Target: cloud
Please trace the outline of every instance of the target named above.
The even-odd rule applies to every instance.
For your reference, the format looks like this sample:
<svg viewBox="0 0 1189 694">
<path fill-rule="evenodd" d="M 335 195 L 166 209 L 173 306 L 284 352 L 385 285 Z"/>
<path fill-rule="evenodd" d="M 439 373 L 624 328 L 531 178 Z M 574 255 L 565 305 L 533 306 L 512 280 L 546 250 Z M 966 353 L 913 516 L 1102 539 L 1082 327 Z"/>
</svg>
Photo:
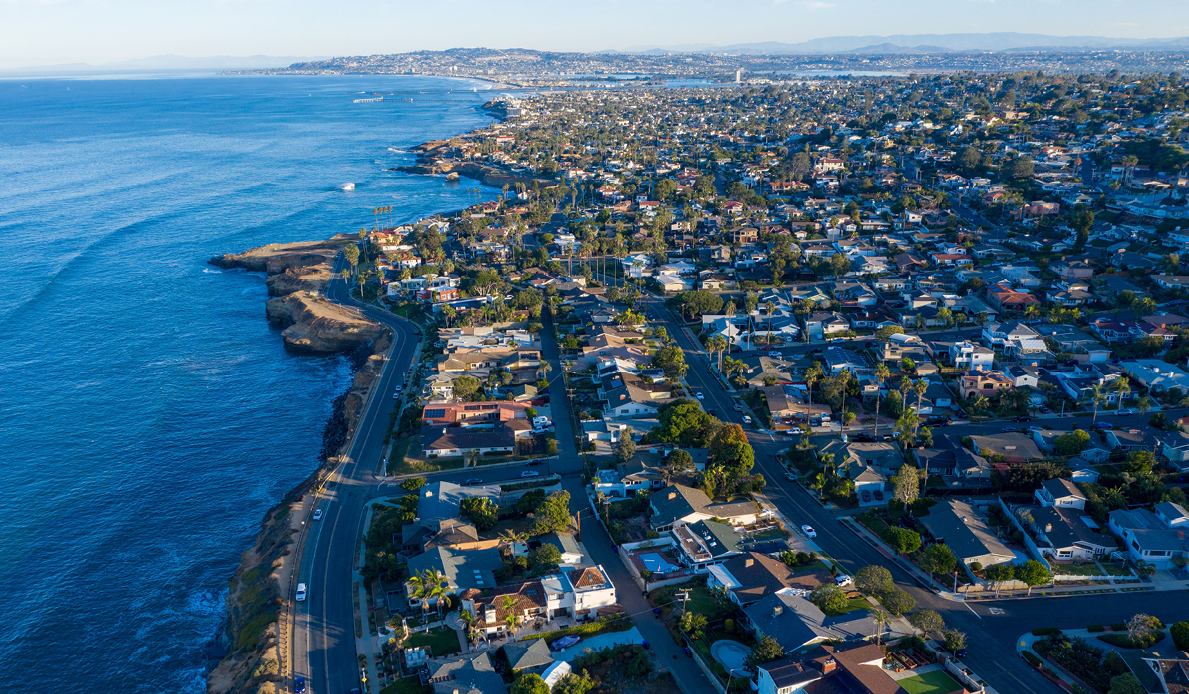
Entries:
<svg viewBox="0 0 1189 694">
<path fill-rule="evenodd" d="M 822 0 L 801 0 L 794 3 L 798 6 L 807 9 L 827 9 L 835 7 L 835 3 L 831 2 L 826 2 Z M 788 0 L 773 0 L 773 5 L 780 5 L 790 1 Z"/>
</svg>

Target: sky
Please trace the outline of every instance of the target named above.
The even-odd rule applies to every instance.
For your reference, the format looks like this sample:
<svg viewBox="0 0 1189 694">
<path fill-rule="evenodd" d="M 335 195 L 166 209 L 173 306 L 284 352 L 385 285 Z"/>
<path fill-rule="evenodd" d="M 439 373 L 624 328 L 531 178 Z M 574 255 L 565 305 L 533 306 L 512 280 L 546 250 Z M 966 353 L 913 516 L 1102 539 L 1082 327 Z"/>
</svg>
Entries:
<svg viewBox="0 0 1189 694">
<path fill-rule="evenodd" d="M 1140 38 L 1189 37 L 1189 3 L 1184 0 L 569 0 L 169 0 L 0 0 L 0 70 L 71 63 L 103 64 L 166 54 L 200 57 L 221 55 L 326 56 L 360 55 L 458 47 L 525 48 L 565 51 L 590 51 L 699 44 L 722 45 L 768 41 L 795 42 L 831 36 L 1014 31 L 1032 33 Z"/>
</svg>

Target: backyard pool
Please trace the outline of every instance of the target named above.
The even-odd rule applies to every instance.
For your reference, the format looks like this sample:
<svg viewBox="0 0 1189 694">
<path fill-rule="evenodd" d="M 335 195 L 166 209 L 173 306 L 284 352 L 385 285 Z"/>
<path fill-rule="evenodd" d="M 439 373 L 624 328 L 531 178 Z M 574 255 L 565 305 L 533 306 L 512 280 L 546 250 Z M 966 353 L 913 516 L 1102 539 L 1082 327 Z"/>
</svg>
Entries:
<svg viewBox="0 0 1189 694">
<path fill-rule="evenodd" d="M 747 676 L 745 661 L 750 652 L 748 648 L 739 642 L 730 640 L 720 640 L 713 643 L 710 650 L 712 656 L 736 677 Z"/>
<path fill-rule="evenodd" d="M 583 639 L 575 645 L 552 654 L 554 660 L 563 660 L 568 662 L 577 657 L 589 652 L 601 650 L 623 644 L 641 644 L 644 640 L 637 627 L 632 627 L 629 631 L 605 633 Z"/>
<path fill-rule="evenodd" d="M 638 556 L 647 569 L 655 573 L 667 573 L 679 569 L 680 567 L 669 562 L 663 554 L 656 552 L 640 553 Z"/>
</svg>

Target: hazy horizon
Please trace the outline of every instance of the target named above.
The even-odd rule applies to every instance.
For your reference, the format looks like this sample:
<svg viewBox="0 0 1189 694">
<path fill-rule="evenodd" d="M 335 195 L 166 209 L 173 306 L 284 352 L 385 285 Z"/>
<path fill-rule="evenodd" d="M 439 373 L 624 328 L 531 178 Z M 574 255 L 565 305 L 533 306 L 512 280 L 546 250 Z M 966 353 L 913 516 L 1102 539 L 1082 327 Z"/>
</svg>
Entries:
<svg viewBox="0 0 1189 694">
<path fill-rule="evenodd" d="M 195 0 L 183 3 L 155 3 L 144 0 L 3 0 L 0 9 L 0 71 L 77 64 L 99 66 L 160 56 L 217 57 L 333 56 L 364 55 L 462 47 L 515 48 L 560 51 L 642 50 L 652 47 L 725 46 L 767 42 L 794 43 L 832 37 L 1016 32 L 1060 37 L 1085 36 L 1141 40 L 1189 37 L 1189 12 L 1182 1 L 1165 0 L 1125 4 L 1117 0 L 957 0 L 914 0 L 893 4 L 871 0 L 739 0 L 729 5 L 708 0 L 599 0 L 568 6 L 537 0 L 510 0 L 497 7 L 473 0 L 421 3 L 350 0 L 332 5 L 314 0 Z"/>
</svg>

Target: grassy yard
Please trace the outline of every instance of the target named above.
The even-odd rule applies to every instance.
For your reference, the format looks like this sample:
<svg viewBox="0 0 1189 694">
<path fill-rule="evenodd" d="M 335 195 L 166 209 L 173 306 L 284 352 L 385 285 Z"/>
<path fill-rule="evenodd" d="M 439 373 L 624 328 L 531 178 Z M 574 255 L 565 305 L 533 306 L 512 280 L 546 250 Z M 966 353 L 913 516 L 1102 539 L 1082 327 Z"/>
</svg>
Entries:
<svg viewBox="0 0 1189 694">
<path fill-rule="evenodd" d="M 424 474 L 423 473 L 449 469 L 459 469 L 463 467 L 463 458 L 459 457 L 451 458 L 438 458 L 427 460 L 422 460 L 408 456 L 408 450 L 411 439 L 405 439 L 394 446 L 387 465 L 387 472 L 391 475 Z"/>
<path fill-rule="evenodd" d="M 832 611 L 822 611 L 829 617 L 836 617 L 844 615 L 856 610 L 870 610 L 873 606 L 865 597 L 859 596 L 849 600 L 847 606 L 841 611 L 836 612 Z"/>
<path fill-rule="evenodd" d="M 1131 571 L 1125 567 L 1121 567 L 1113 563 L 1103 563 L 1102 566 L 1107 576 L 1132 576 Z"/>
<path fill-rule="evenodd" d="M 461 650 L 456 632 L 448 627 L 436 630 L 431 629 L 428 633 L 418 633 L 411 635 L 404 645 L 406 649 L 422 647 L 429 647 L 432 655 L 436 657 L 458 652 Z"/>
<path fill-rule="evenodd" d="M 420 694 L 424 691 L 419 678 L 415 676 L 402 679 L 386 686 L 380 690 L 380 694 Z"/>
<path fill-rule="evenodd" d="M 1068 575 L 1091 576 L 1100 576 L 1104 575 L 1101 569 L 1096 565 L 1092 563 L 1085 564 L 1072 564 L 1068 565 L 1056 564 L 1052 564 L 1056 573 Z"/>
<path fill-rule="evenodd" d="M 685 603 L 686 610 L 690 612 L 705 615 L 709 621 L 728 616 L 734 612 L 735 604 L 728 602 L 726 607 L 717 601 L 705 585 L 695 585 L 683 584 L 674 586 L 669 586 L 653 591 L 650 600 L 654 606 L 661 607 L 663 611 L 680 610 L 683 601 L 673 595 L 687 591 L 690 597 Z"/>
<path fill-rule="evenodd" d="M 898 684 L 910 694 L 949 694 L 963 689 L 953 678 L 943 671 L 933 671 L 924 674 L 898 680 Z"/>
</svg>

